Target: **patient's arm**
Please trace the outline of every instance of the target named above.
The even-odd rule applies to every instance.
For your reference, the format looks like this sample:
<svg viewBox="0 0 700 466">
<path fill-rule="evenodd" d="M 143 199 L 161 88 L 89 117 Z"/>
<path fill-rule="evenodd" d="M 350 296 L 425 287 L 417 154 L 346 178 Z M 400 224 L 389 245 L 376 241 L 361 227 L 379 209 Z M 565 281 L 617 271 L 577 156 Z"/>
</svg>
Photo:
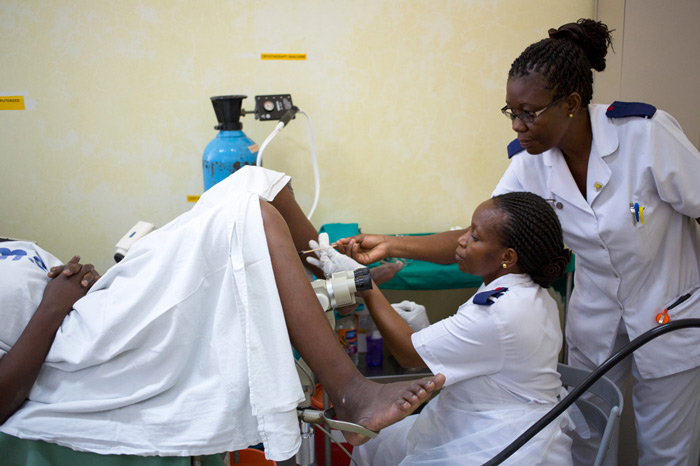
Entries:
<svg viewBox="0 0 700 466">
<path fill-rule="evenodd" d="M 47 284 L 40 304 L 15 344 L 0 360 L 0 425 L 19 408 L 27 397 L 52 344 L 56 334 L 67 314 L 72 310 L 73 304 L 85 294 L 92 283 L 96 273 L 92 265 L 77 265 L 77 255 L 67 265 L 65 269 L 68 273 L 59 273 Z M 84 280 L 88 285 L 83 285 Z"/>
</svg>

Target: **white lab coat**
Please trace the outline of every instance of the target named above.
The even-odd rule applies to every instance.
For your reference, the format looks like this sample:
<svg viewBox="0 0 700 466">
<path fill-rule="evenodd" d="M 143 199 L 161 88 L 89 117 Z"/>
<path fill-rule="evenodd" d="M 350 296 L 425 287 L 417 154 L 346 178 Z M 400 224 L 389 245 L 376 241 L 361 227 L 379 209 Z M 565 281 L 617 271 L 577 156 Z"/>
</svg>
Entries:
<svg viewBox="0 0 700 466">
<path fill-rule="evenodd" d="M 700 316 L 700 230 L 694 219 L 700 216 L 700 155 L 687 139 L 676 121 L 664 111 L 658 111 L 650 120 L 638 117 L 607 118 L 604 105 L 589 105 L 593 136 L 588 171 L 586 200 L 580 193 L 559 149 L 555 148 L 538 155 L 523 152 L 516 154 L 493 194 L 516 191 L 530 191 L 552 201 L 562 224 L 565 242 L 576 254 L 575 285 L 568 310 L 566 337 L 598 366 L 609 357 L 621 318 L 631 340 L 658 324 L 655 319 L 660 311 L 686 293 L 692 293 L 691 298 L 668 313 L 671 320 Z M 642 377 L 656 378 L 700 366 L 700 331 L 685 328 L 658 338 L 633 353 Z M 644 224 L 633 221 L 629 203 L 637 203 L 643 207 Z"/>
<path fill-rule="evenodd" d="M 263 441 L 268 458 L 280 460 L 293 456 L 301 442 L 295 407 L 305 398 L 298 378 L 270 260 L 258 199 L 271 199 L 289 182 L 289 176 L 256 167 L 246 167 L 208 190 L 191 210 L 136 242 L 121 262 L 109 269 L 64 320 L 26 403 L 0 427 L 0 431 L 16 437 L 46 441 L 79 450 L 105 454 L 180 456 L 203 455 L 240 449 Z M 9 350 L 41 299 L 43 286 L 21 290 L 23 282 L 46 282 L 46 272 L 28 260 L 42 251 L 29 243 L 12 243 L 12 249 L 24 249 L 29 253 L 25 261 L 0 260 L 0 275 L 18 287 L 0 287 L 2 301 L 19 304 L 14 307 L 3 307 L 1 312 L 12 311 L 16 325 L 0 334 L 0 350 Z"/>
<path fill-rule="evenodd" d="M 561 382 L 557 369 L 557 358 L 562 342 L 557 306 L 547 291 L 523 274 L 509 274 L 481 287 L 478 292 L 504 287 L 508 289 L 489 306 L 473 304 L 474 296 L 452 316 L 413 334 L 412 339 L 414 346 L 432 372 L 445 374 L 446 382 L 441 391 L 421 412 L 383 430 L 378 437 L 355 449 L 353 455 L 360 465 L 382 466 L 409 465 L 480 465 L 492 458 L 550 410 L 556 403 L 561 390 Z M 550 465 L 571 465 L 570 440 L 564 431 L 569 429 L 569 416 L 564 414 L 514 454 L 505 464 Z"/>
</svg>

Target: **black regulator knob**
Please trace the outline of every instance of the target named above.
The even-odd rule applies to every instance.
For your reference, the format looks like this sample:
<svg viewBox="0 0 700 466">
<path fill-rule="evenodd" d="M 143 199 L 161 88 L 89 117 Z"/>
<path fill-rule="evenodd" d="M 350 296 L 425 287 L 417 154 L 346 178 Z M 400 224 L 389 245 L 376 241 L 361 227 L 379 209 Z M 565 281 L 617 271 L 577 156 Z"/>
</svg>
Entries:
<svg viewBox="0 0 700 466">
<path fill-rule="evenodd" d="M 371 280 L 370 271 L 368 267 L 362 267 L 354 271 L 354 275 L 355 287 L 358 292 L 367 290 L 372 289 L 372 284 Z"/>
</svg>

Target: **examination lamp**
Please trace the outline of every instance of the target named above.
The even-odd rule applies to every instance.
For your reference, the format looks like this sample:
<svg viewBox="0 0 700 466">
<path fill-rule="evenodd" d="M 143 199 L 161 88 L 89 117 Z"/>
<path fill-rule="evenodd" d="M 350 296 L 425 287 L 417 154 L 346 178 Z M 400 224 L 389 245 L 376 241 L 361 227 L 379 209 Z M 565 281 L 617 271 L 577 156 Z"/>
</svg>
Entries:
<svg viewBox="0 0 700 466">
<path fill-rule="evenodd" d="M 312 287 L 324 310 L 325 311 L 342 307 L 356 303 L 354 292 L 370 290 L 372 286 L 369 268 L 363 267 L 352 271 L 344 271 L 333 273 L 331 278 L 325 280 L 321 279 L 312 282 Z"/>
</svg>

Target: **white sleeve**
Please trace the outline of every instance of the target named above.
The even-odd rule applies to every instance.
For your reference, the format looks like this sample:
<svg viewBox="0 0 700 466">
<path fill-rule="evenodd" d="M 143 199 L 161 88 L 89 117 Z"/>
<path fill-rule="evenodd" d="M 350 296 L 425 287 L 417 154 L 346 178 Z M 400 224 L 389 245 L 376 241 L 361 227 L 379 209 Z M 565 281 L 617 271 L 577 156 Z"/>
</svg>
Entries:
<svg viewBox="0 0 700 466">
<path fill-rule="evenodd" d="M 661 199 L 671 205 L 677 211 L 692 218 L 700 218 L 700 184 L 698 180 L 700 176 L 700 153 L 690 142 L 675 119 L 667 113 L 659 110 L 654 118 L 649 137 L 649 158 L 656 188 Z"/>
<path fill-rule="evenodd" d="M 508 167 L 492 194 L 492 197 L 498 195 L 510 192 L 526 191 L 523 185 L 520 181 L 517 174 L 519 160 L 518 157 L 524 157 L 528 154 L 521 154 L 519 155 L 515 155 Z"/>
<path fill-rule="evenodd" d="M 455 315 L 434 324 L 412 335 L 412 341 L 415 349 L 433 373 L 442 373 L 446 378 L 446 385 L 450 385 L 465 379 L 477 376 L 496 373 L 503 367 L 504 359 L 498 330 L 487 309 L 469 302 L 460 307 Z"/>
</svg>

